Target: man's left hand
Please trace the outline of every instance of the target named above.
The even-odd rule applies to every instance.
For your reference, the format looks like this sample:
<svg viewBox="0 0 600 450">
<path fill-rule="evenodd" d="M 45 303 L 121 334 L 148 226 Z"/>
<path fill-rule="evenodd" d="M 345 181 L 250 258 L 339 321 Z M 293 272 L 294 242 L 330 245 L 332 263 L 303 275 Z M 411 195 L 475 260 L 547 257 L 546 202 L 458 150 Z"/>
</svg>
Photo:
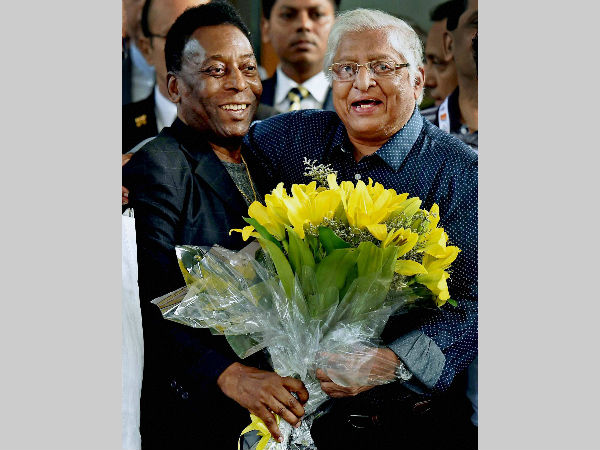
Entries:
<svg viewBox="0 0 600 450">
<path fill-rule="evenodd" d="M 370 389 L 378 385 L 388 383 L 396 379 L 395 371 L 400 361 L 394 352 L 387 348 L 378 348 L 374 353 L 372 361 L 372 365 L 369 375 L 369 384 L 367 385 L 345 387 L 335 383 L 322 369 L 317 369 L 316 375 L 321 385 L 322 390 L 331 397 L 338 398 L 353 396 Z"/>
</svg>

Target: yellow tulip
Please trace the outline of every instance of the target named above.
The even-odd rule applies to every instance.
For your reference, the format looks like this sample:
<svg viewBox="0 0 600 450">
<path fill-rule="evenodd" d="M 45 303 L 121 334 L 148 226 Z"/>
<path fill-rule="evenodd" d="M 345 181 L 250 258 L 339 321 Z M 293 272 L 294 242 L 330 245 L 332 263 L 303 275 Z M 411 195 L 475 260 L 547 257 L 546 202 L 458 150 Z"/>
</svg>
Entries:
<svg viewBox="0 0 600 450">
<path fill-rule="evenodd" d="M 417 274 L 416 277 L 417 282 L 424 285 L 437 296 L 436 302 L 439 307 L 449 299 L 449 293 L 446 279 L 447 280 L 449 278 L 449 274 L 441 269 L 433 272 L 429 272 L 425 274 Z"/>
<path fill-rule="evenodd" d="M 426 235 L 425 242 L 425 246 L 423 250 L 426 253 L 436 257 L 444 257 L 446 254 L 446 245 L 448 236 L 447 235 L 442 228 L 435 228 Z"/>
<path fill-rule="evenodd" d="M 455 246 L 447 246 L 442 254 L 437 254 L 440 256 L 433 256 L 429 254 L 426 254 L 423 259 L 423 264 L 427 269 L 428 271 L 432 271 L 443 270 L 449 267 L 452 262 L 457 258 L 458 254 L 461 250 Z"/>
<path fill-rule="evenodd" d="M 282 241 L 285 237 L 285 223 L 281 221 L 273 211 L 272 209 L 268 208 L 257 201 L 254 201 L 250 206 L 248 210 L 249 216 L 257 220 L 260 224 L 266 228 L 269 233 L 273 235 L 277 239 Z"/>
</svg>

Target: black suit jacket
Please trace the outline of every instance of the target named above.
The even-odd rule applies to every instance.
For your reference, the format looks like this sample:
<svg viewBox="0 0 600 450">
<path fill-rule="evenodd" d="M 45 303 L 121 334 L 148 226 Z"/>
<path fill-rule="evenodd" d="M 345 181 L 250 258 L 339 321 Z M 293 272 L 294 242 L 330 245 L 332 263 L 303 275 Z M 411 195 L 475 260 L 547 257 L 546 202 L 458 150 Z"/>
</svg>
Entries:
<svg viewBox="0 0 600 450">
<path fill-rule="evenodd" d="M 158 133 L 156 122 L 154 94 L 154 88 L 150 95 L 146 98 L 137 102 L 130 103 L 122 106 L 122 154 L 126 153 L 136 145 L 148 138 L 156 136 Z"/>
<path fill-rule="evenodd" d="M 176 243 L 207 246 L 218 244 L 231 249 L 240 249 L 245 245 L 239 233 L 228 234 L 231 228 L 242 228 L 245 224 L 242 217 L 247 215 L 247 205 L 223 165 L 202 136 L 177 119 L 171 127 L 165 127 L 156 138 L 144 145 L 123 168 L 123 185 L 130 189 L 130 202 L 135 214 L 138 255 L 138 274 L 144 338 L 144 369 L 141 406 L 142 448 L 235 448 L 236 438 L 249 420 L 249 412 L 222 394 L 216 383 L 217 378 L 227 366 L 238 359 L 223 336 L 212 335 L 208 329 L 196 329 L 163 319 L 158 308 L 149 301 L 184 285 L 174 250 Z M 259 355 L 244 360 L 244 364 L 267 369 L 266 360 Z M 251 155 L 245 156 L 251 173 L 254 162 Z"/>
<path fill-rule="evenodd" d="M 271 106 L 274 106 L 274 102 L 275 88 L 277 81 L 277 73 L 276 71 L 272 77 L 262 81 L 263 90 L 261 98 L 261 103 Z M 326 110 L 335 111 L 333 104 L 331 87 L 329 87 L 322 109 Z"/>
</svg>

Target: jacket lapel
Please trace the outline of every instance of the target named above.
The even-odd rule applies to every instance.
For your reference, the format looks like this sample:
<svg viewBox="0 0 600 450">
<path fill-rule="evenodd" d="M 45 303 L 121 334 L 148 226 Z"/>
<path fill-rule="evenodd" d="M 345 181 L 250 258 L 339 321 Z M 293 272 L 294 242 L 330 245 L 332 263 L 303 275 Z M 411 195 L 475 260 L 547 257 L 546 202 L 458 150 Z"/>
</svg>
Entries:
<svg viewBox="0 0 600 450">
<path fill-rule="evenodd" d="M 194 173 L 208 184 L 218 197 L 222 199 L 224 205 L 242 216 L 247 216 L 247 205 L 234 182 L 221 162 L 212 150 L 204 152 L 189 152 L 183 145 L 179 145 L 183 152 L 196 163 Z"/>
</svg>

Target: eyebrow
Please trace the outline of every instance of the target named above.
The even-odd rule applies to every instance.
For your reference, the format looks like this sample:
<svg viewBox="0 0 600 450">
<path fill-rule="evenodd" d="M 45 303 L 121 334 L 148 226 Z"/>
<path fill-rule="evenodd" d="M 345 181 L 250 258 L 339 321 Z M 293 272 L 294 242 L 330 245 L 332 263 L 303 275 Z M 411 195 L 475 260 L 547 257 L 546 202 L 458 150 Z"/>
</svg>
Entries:
<svg viewBox="0 0 600 450">
<path fill-rule="evenodd" d="M 217 59 L 217 60 L 225 58 L 224 57 L 224 55 L 220 54 L 214 54 L 216 55 L 211 55 L 206 57 L 204 61 Z M 255 60 L 255 56 L 254 53 L 248 53 L 240 56 L 242 57 L 240 58 L 254 58 Z"/>
</svg>

